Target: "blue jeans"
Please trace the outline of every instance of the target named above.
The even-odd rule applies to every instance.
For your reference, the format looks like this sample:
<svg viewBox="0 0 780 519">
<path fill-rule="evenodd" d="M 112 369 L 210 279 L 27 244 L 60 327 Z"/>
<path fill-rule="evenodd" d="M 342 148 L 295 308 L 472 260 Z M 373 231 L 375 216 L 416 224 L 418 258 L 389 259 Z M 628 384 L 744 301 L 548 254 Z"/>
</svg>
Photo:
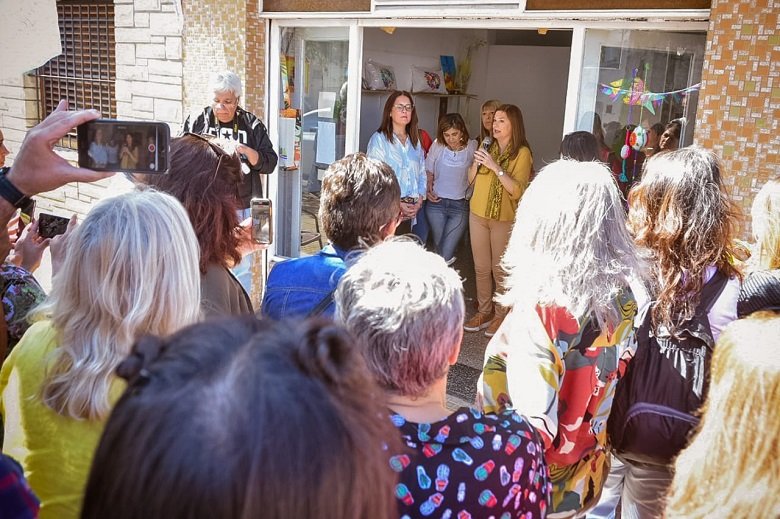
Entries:
<svg viewBox="0 0 780 519">
<path fill-rule="evenodd" d="M 426 215 L 435 244 L 438 252 L 446 261 L 450 261 L 454 256 L 455 251 L 467 227 L 469 207 L 468 202 L 464 199 L 456 200 L 444 198 L 440 198 L 439 202 L 426 201 Z"/>
<path fill-rule="evenodd" d="M 429 233 L 429 223 L 426 217 L 426 207 L 428 203 L 427 201 L 423 201 L 422 205 L 416 216 L 416 223 L 412 227 L 412 233 L 419 238 L 424 247 L 427 241 Z"/>
</svg>

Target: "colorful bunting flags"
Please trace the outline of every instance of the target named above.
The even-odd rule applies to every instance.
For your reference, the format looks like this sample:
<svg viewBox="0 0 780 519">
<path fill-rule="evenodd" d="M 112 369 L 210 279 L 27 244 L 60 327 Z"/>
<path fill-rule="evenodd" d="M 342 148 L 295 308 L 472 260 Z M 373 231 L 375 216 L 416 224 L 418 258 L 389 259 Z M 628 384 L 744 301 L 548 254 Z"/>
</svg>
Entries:
<svg viewBox="0 0 780 519">
<path fill-rule="evenodd" d="M 633 82 L 629 79 L 621 79 L 614 81 L 609 84 L 600 84 L 601 92 L 611 98 L 613 102 L 621 98 L 624 104 L 631 105 L 642 105 L 646 108 L 653 114 L 655 114 L 655 109 L 661 105 L 664 99 L 670 96 L 677 102 L 681 100 L 683 96 L 700 88 L 700 83 L 681 89 L 667 92 L 657 93 L 646 91 L 644 81 L 638 77 L 634 77 Z"/>
</svg>

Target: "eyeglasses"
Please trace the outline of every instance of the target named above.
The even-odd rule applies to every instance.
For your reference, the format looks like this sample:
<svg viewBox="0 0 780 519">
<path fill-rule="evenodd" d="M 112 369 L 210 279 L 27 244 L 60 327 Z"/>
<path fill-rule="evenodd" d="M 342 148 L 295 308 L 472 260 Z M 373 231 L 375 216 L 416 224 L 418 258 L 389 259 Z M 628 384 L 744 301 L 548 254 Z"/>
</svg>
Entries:
<svg viewBox="0 0 780 519">
<path fill-rule="evenodd" d="M 221 102 L 215 99 L 213 102 L 214 106 L 221 105 L 224 107 L 228 108 L 237 105 L 237 99 L 227 100 Z"/>
<path fill-rule="evenodd" d="M 403 105 L 401 104 L 396 104 L 392 107 L 396 110 L 400 112 L 410 112 L 414 109 L 414 105 L 410 104 Z"/>
</svg>

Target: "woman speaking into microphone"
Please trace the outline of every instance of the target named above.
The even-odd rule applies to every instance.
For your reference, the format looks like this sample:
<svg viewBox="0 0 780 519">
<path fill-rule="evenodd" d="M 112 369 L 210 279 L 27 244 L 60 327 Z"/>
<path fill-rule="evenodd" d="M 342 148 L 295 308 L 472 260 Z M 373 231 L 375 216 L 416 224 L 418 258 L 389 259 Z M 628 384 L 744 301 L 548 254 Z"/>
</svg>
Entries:
<svg viewBox="0 0 780 519">
<path fill-rule="evenodd" d="M 505 104 L 498 107 L 494 113 L 491 134 L 483 139 L 468 174 L 469 183 L 474 183 L 474 189 L 470 204 L 469 227 L 475 270 L 475 276 L 478 304 L 478 311 L 464 326 L 464 331 L 475 332 L 486 328 L 485 335 L 492 338 L 506 316 L 506 309 L 494 304 L 494 282 L 496 292 L 503 292 L 503 282 L 504 274 L 500 266 L 500 261 L 506 247 L 514 220 L 518 202 L 530 181 L 532 169 L 532 153 L 527 139 L 521 110 L 515 105 Z"/>
</svg>

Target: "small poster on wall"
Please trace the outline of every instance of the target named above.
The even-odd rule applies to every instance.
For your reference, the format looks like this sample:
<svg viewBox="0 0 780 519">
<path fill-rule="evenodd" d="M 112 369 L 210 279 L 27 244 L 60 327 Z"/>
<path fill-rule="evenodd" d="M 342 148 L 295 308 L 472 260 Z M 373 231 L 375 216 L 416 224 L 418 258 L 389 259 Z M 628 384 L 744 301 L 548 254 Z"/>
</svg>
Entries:
<svg viewBox="0 0 780 519">
<path fill-rule="evenodd" d="M 456 74 L 456 67 L 454 57 L 442 55 L 440 58 L 446 89 L 449 93 L 455 93 L 456 89 L 457 89 L 455 80 Z"/>
</svg>

